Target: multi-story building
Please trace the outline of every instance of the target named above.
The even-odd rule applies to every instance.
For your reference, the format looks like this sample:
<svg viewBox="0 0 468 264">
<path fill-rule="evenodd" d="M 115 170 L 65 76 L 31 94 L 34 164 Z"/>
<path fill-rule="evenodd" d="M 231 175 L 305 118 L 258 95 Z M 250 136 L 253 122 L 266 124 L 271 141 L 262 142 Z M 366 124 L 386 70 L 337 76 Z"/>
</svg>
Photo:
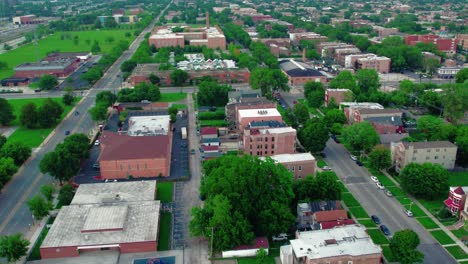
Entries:
<svg viewBox="0 0 468 264">
<path fill-rule="evenodd" d="M 13 17 L 13 24 L 18 25 L 39 24 L 48 22 L 47 21 L 47 19 L 44 19 L 36 17 L 36 15 L 23 15 L 25 16 L 21 16 Z"/>
<path fill-rule="evenodd" d="M 428 43 L 432 43 L 436 45 L 439 51 L 441 51 L 450 54 L 455 54 L 457 50 L 457 46 L 459 43 L 459 39 L 457 38 L 443 38 L 439 36 L 431 34 L 426 34 L 428 35 L 409 35 L 405 36 L 405 43 L 408 45 L 415 45 L 419 42 Z"/>
<path fill-rule="evenodd" d="M 331 101 L 333 97 L 335 104 L 339 105 L 341 103 L 345 101 L 348 101 L 353 98 L 346 98 L 348 97 L 352 97 L 352 93 L 351 90 L 347 89 L 326 89 L 325 92 L 325 106 L 329 106 L 328 105 Z"/>
<path fill-rule="evenodd" d="M 402 121 L 402 111 L 395 109 L 363 109 L 350 107 L 348 119 L 349 123 L 359 123 L 363 121 L 369 122 L 375 129 L 379 134 L 403 133 L 404 129 Z"/>
<path fill-rule="evenodd" d="M 359 49 L 356 47 L 350 47 L 348 48 L 338 48 L 334 49 L 333 58 L 336 60 L 339 65 L 344 66 L 345 66 L 345 60 L 346 56 L 353 54 L 357 54 L 361 53 Z"/>
<path fill-rule="evenodd" d="M 408 163 L 417 163 L 421 164 L 427 162 L 435 164 L 438 164 L 447 169 L 453 169 L 455 164 L 457 150 L 457 146 L 448 141 L 431 141 L 427 142 L 391 142 L 391 151 L 392 161 L 395 166 L 395 171 L 400 172 Z"/>
<path fill-rule="evenodd" d="M 387 28 L 379 26 L 373 26 L 373 29 L 378 33 L 379 37 L 384 37 L 397 34 L 400 31 L 396 28 Z"/>
<path fill-rule="evenodd" d="M 296 61 L 292 59 L 280 61 L 280 68 L 284 74 L 288 77 L 288 83 L 291 85 L 301 85 L 309 81 L 327 83 L 327 77 L 321 73 L 305 63 Z"/>
<path fill-rule="evenodd" d="M 352 111 L 356 111 L 358 109 L 383 109 L 385 108 L 381 105 L 377 103 L 371 102 L 342 102 L 338 105 L 340 105 L 340 109 L 342 109 L 344 111 L 345 115 L 347 118 L 347 120 L 350 120 L 350 114 Z"/>
<path fill-rule="evenodd" d="M 237 120 L 237 128 L 241 131 L 248 127 L 251 122 L 275 121 L 280 123 L 284 123 L 283 122 L 282 116 L 276 108 L 272 108 L 260 109 L 257 108 L 253 109 L 250 108 L 246 109 L 239 109 L 237 115 L 238 119 Z"/>
<path fill-rule="evenodd" d="M 293 154 L 281 154 L 271 155 L 270 158 L 274 160 L 275 163 L 279 163 L 283 165 L 288 171 L 292 173 L 295 179 L 299 179 L 304 178 L 309 175 L 314 176 L 316 171 L 317 163 L 315 158 L 309 153 L 295 153 Z M 263 156 L 262 159 L 266 159 Z"/>
<path fill-rule="evenodd" d="M 280 247 L 280 257 L 281 263 L 286 264 L 301 263 L 308 264 L 319 263 L 376 264 L 380 264 L 382 260 L 382 249 L 372 241 L 366 231 L 366 227 L 356 224 L 348 225 L 339 226 L 329 229 L 316 230 L 296 233 L 296 239 L 290 241 L 290 245 Z"/>
<path fill-rule="evenodd" d="M 437 70 L 437 74 L 439 78 L 449 79 L 450 78 L 454 78 L 459 71 L 465 68 L 466 67 L 441 67 Z"/>
<path fill-rule="evenodd" d="M 456 216 L 461 216 L 461 214 L 464 210 L 465 204 L 467 199 L 466 199 L 468 191 L 468 186 L 460 186 L 456 187 L 450 187 L 449 195 L 447 199 L 444 202 L 444 204 L 451 213 Z"/>
<path fill-rule="evenodd" d="M 225 108 L 226 114 L 226 118 L 229 123 L 230 131 L 238 128 L 237 124 L 238 122 L 238 110 L 255 109 L 276 109 L 276 102 L 271 101 L 257 93 L 251 94 L 244 94 L 240 92 L 230 92 L 229 101 Z M 234 93 L 241 93 L 238 97 L 234 98 Z"/>
<path fill-rule="evenodd" d="M 303 32 L 301 33 L 289 33 L 290 40 L 297 45 L 298 44 L 299 44 L 301 40 L 305 40 L 312 41 L 318 43 L 323 42 L 327 40 L 327 37 L 321 35 L 313 32 Z"/>
<path fill-rule="evenodd" d="M 243 144 L 244 152 L 253 156 L 268 156 L 280 154 L 291 154 L 295 153 L 296 130 L 291 127 L 276 127 L 274 128 L 252 128 L 244 130 L 243 140 Z"/>
<path fill-rule="evenodd" d="M 390 71 L 391 59 L 387 57 L 381 56 L 368 56 L 370 57 L 358 58 L 355 65 L 357 67 L 354 69 L 373 69 L 380 73 L 389 73 Z"/>
<path fill-rule="evenodd" d="M 356 46 L 349 44 L 338 42 L 322 42 L 315 45 L 317 52 L 323 57 L 327 57 L 333 56 L 336 49 L 343 48 L 356 48 Z"/>
</svg>

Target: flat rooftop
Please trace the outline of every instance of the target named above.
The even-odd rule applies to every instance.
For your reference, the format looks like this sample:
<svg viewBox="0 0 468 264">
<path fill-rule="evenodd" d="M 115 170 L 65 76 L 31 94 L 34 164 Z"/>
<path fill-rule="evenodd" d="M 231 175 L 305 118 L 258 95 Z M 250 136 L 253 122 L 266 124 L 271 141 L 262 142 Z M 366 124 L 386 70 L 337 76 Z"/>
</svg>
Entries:
<svg viewBox="0 0 468 264">
<path fill-rule="evenodd" d="M 148 136 L 163 135 L 167 135 L 170 128 L 170 115 L 156 115 L 154 116 L 133 116 L 129 118 L 128 125 L 129 123 L 128 134 L 130 136 Z"/>
<path fill-rule="evenodd" d="M 295 129 L 291 127 L 281 127 L 279 128 L 273 128 L 261 129 L 259 130 L 261 134 L 279 134 L 291 132 L 296 132 L 296 129 Z"/>
<path fill-rule="evenodd" d="M 340 108 L 345 107 L 355 108 L 360 109 L 383 109 L 385 108 L 381 105 L 377 103 L 369 102 L 364 102 L 360 103 L 354 102 L 344 102 L 340 103 Z"/>
<path fill-rule="evenodd" d="M 298 232 L 298 239 L 290 240 L 291 245 L 295 253 L 295 256 L 299 258 L 306 257 L 310 259 L 317 259 L 338 256 L 347 256 L 345 255 L 355 256 L 375 254 L 381 254 L 382 250 L 380 247 L 373 243 L 366 231 L 364 226 L 356 224 L 357 225 L 348 225 L 336 227 L 331 229 L 327 229 L 303 232 Z"/>
<path fill-rule="evenodd" d="M 121 201 L 125 202 L 142 201 L 150 201 L 154 200 L 156 189 L 156 181 L 150 181 L 118 182 L 112 182 L 96 184 L 83 184 L 79 186 L 71 203 L 72 205 L 81 204 L 98 204 L 108 202 L 112 202 Z"/>
<path fill-rule="evenodd" d="M 246 109 L 238 110 L 239 118 L 243 118 L 262 117 L 281 117 L 281 115 L 277 109 L 275 108 L 269 108 L 265 109 Z"/>
<path fill-rule="evenodd" d="M 280 163 L 294 162 L 307 161 L 313 161 L 316 159 L 309 153 L 296 153 L 292 154 L 279 154 L 270 156 L 275 162 Z M 261 157 L 261 159 L 265 160 L 265 157 Z"/>
<path fill-rule="evenodd" d="M 32 62 L 26 63 L 19 65 L 13 69 L 16 71 L 22 71 L 43 70 L 62 70 L 64 69 L 73 63 L 73 59 L 62 59 L 58 60 L 50 61 Z"/>
</svg>

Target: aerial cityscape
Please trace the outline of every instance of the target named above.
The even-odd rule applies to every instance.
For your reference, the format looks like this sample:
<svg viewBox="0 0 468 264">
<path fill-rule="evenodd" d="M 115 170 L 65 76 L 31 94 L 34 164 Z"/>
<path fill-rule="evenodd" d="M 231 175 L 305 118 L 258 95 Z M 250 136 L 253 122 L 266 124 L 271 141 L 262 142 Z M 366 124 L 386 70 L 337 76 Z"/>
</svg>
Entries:
<svg viewBox="0 0 468 264">
<path fill-rule="evenodd" d="M 389 263 L 468 264 L 468 2 L 464 0 L 400 0 L 396 1 L 234 0 L 108 0 L 0 0 L 0 263 L 61 264 L 373 264 Z"/>
</svg>

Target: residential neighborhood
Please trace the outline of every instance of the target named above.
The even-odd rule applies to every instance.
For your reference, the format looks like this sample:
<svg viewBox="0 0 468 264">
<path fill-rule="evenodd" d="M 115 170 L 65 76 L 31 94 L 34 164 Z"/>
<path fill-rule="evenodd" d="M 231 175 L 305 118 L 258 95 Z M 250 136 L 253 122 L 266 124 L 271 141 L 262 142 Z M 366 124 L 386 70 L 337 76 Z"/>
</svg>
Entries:
<svg viewBox="0 0 468 264">
<path fill-rule="evenodd" d="M 293 264 L 468 263 L 468 11 L 464 1 L 277 1 L 171 0 L 75 1 L 3 0 L 0 7 L 0 263 L 209 264 Z"/>
</svg>

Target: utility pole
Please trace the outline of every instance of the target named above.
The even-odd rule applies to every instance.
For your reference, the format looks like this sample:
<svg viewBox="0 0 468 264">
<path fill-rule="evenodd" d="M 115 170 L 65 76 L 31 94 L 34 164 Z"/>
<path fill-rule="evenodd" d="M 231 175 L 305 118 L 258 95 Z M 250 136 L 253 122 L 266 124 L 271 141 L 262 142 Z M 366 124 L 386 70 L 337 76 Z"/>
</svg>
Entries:
<svg viewBox="0 0 468 264">
<path fill-rule="evenodd" d="M 214 227 L 211 227 L 211 231 L 212 231 L 211 235 L 210 250 L 210 255 L 212 259 L 213 256 L 213 245 L 214 231 Z"/>
</svg>

